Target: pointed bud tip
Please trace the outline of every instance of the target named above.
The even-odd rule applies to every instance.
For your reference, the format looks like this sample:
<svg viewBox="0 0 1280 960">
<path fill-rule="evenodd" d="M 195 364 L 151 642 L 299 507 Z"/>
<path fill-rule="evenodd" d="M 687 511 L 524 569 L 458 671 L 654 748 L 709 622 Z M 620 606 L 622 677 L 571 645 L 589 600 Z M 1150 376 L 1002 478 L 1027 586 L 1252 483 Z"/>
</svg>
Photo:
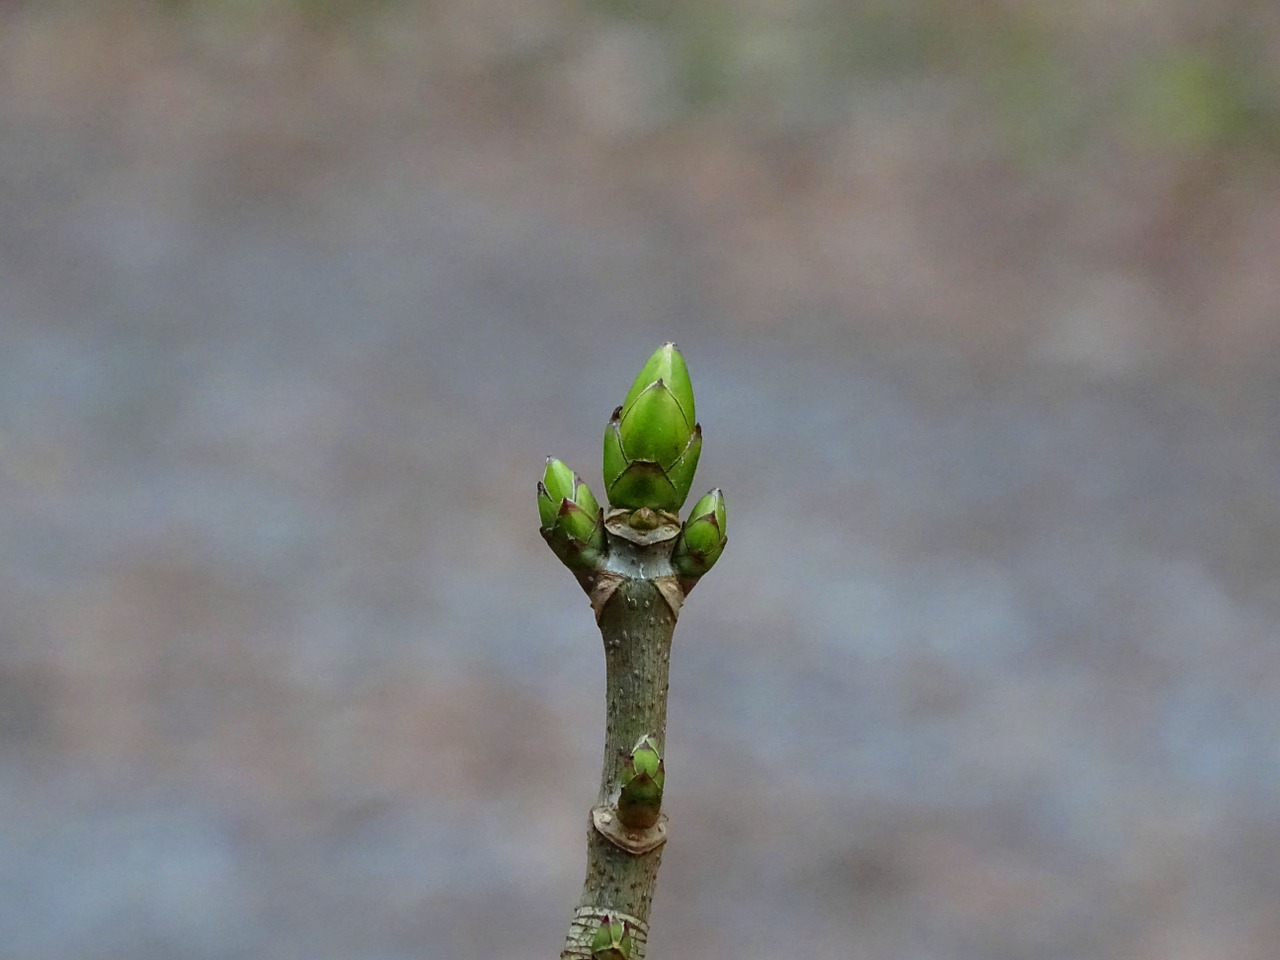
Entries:
<svg viewBox="0 0 1280 960">
<path fill-rule="evenodd" d="M 716 487 L 697 500 L 690 513 L 690 522 L 706 517 L 713 517 L 719 525 L 721 516 L 725 513 L 725 499 L 721 488 Z"/>
<path fill-rule="evenodd" d="M 610 504 L 623 509 L 647 506 L 657 510 L 677 511 L 685 501 L 696 468 L 701 446 L 701 430 L 697 423 L 692 386 L 684 359 L 673 341 L 668 341 L 650 355 L 633 382 L 621 406 L 615 409 L 604 435 L 605 493 Z"/>
</svg>

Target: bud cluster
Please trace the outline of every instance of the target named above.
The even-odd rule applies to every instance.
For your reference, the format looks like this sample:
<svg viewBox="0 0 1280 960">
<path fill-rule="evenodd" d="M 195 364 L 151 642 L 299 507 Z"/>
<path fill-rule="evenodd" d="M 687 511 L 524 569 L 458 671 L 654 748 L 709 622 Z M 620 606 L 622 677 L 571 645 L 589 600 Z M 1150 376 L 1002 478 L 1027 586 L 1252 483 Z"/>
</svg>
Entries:
<svg viewBox="0 0 1280 960">
<path fill-rule="evenodd" d="M 702 441 L 688 369 L 676 344 L 667 342 L 650 356 L 606 426 L 603 447 L 603 470 L 608 503 L 616 510 L 631 511 L 625 522 L 639 532 L 679 523 L 676 513 L 688 497 L 701 452 Z M 542 533 L 565 564 L 581 574 L 600 562 L 607 545 L 602 510 L 585 483 L 562 461 L 549 457 L 542 481 L 538 485 L 538 502 Z M 726 544 L 726 512 L 723 494 L 718 487 L 698 500 L 675 543 L 671 561 L 686 591 L 716 563 Z"/>
</svg>

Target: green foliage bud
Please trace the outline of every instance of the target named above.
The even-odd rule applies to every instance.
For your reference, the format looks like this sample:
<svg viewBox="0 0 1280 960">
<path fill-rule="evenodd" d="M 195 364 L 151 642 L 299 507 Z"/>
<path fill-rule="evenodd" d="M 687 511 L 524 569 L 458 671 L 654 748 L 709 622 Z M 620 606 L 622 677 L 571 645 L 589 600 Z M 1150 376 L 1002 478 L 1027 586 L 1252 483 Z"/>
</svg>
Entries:
<svg viewBox="0 0 1280 960">
<path fill-rule="evenodd" d="M 539 515 L 544 536 L 565 546 L 571 554 L 578 554 L 587 549 L 598 551 L 604 547 L 602 511 L 587 485 L 560 460 L 548 456 L 543 478 L 537 485 Z"/>
<path fill-rule="evenodd" d="M 603 459 L 606 490 L 610 504 L 620 508 L 677 511 L 687 498 L 701 450 L 701 429 L 697 422 L 692 388 L 686 364 L 675 343 L 666 343 L 650 357 L 635 380 L 622 406 L 617 408 L 605 430 Z"/>
<path fill-rule="evenodd" d="M 538 503 L 542 529 L 552 527 L 563 500 L 574 500 L 578 479 L 571 469 L 561 460 L 548 456 L 543 477 L 538 489 Z"/>
<path fill-rule="evenodd" d="M 656 779 L 661 787 L 663 781 L 664 773 L 663 761 L 658 743 L 654 737 L 647 735 L 639 739 L 623 768 L 631 775 L 647 775 Z"/>
<path fill-rule="evenodd" d="M 685 412 L 689 425 L 696 421 L 695 403 L 688 369 L 678 347 L 672 342 L 666 342 L 650 356 L 638 374 L 624 400 L 624 407 L 630 405 L 657 380 L 663 380 Z"/>
<path fill-rule="evenodd" d="M 726 510 L 723 492 L 716 487 L 697 502 L 683 528 L 672 555 L 672 563 L 679 575 L 689 579 L 697 579 L 711 569 L 720 556 L 727 542 L 726 529 Z"/>
<path fill-rule="evenodd" d="M 629 925 L 623 920 L 605 917 L 592 940 L 591 949 L 594 960 L 630 960 L 632 951 L 632 941 Z"/>
<path fill-rule="evenodd" d="M 617 804 L 618 818 L 626 827 L 646 829 L 658 822 L 665 781 L 665 771 L 662 757 L 656 742 L 652 737 L 646 736 L 639 741 L 623 767 L 621 788 Z"/>
</svg>

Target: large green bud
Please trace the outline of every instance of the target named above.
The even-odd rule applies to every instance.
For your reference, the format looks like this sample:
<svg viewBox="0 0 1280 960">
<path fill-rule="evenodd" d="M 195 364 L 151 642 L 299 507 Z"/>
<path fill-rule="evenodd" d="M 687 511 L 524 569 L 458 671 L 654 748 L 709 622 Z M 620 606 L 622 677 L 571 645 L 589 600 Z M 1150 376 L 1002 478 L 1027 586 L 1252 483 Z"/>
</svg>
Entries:
<svg viewBox="0 0 1280 960">
<path fill-rule="evenodd" d="M 592 957 L 596 960 L 630 960 L 632 952 L 632 939 L 628 922 L 607 915 L 602 920 L 591 942 Z"/>
<path fill-rule="evenodd" d="M 635 829 L 648 829 L 658 822 L 665 781 L 664 764 L 656 739 L 645 735 L 636 745 L 623 767 L 620 794 L 616 805 L 619 819 L 625 826 Z"/>
<path fill-rule="evenodd" d="M 611 505 L 617 508 L 677 511 L 687 498 L 699 458 L 701 446 L 701 429 L 697 423 L 692 388 L 686 364 L 675 343 L 666 343 L 650 357 L 635 380 L 622 405 L 615 410 L 605 432 L 603 457 L 606 492 Z"/>
<path fill-rule="evenodd" d="M 672 564 L 680 576 L 686 579 L 695 580 L 711 569 L 720 556 L 727 541 L 726 530 L 726 510 L 723 492 L 716 487 L 697 502 L 683 528 L 672 553 Z"/>
<path fill-rule="evenodd" d="M 543 478 L 537 485 L 538 508 L 543 536 L 566 557 L 586 562 L 603 549 L 605 540 L 602 511 L 588 487 L 564 462 L 548 456 Z"/>
</svg>

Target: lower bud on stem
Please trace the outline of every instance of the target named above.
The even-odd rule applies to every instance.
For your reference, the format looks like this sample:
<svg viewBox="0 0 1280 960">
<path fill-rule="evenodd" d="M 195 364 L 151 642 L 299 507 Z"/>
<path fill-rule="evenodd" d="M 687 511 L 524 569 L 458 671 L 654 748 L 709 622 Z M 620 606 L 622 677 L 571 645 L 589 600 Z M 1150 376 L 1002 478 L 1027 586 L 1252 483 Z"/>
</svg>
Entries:
<svg viewBox="0 0 1280 960">
<path fill-rule="evenodd" d="M 619 796 L 616 804 L 619 820 L 627 827 L 638 829 L 648 829 L 658 823 L 665 780 L 664 764 L 656 740 L 650 736 L 644 736 L 636 745 L 623 768 Z"/>
<path fill-rule="evenodd" d="M 602 921 L 592 941 L 591 947 L 593 960 L 631 960 L 632 952 L 632 939 L 629 925 L 626 921 L 607 916 Z"/>
</svg>

